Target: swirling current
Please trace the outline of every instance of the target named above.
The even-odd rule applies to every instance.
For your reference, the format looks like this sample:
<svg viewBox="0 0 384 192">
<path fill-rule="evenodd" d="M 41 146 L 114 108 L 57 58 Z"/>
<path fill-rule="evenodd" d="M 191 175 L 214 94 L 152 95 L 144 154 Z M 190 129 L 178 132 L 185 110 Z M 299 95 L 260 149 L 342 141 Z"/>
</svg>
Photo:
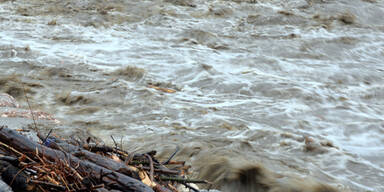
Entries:
<svg viewBox="0 0 384 192">
<path fill-rule="evenodd" d="M 120 140 L 124 149 L 132 151 L 156 149 L 160 158 L 167 158 L 177 146 L 181 149 L 175 158 L 185 160 L 193 167 L 194 177 L 212 181 L 215 188 L 225 191 L 319 191 L 349 191 L 384 191 L 384 1 L 378 0 L 151 0 L 1 0 L 0 5 L 0 90 L 14 96 L 22 106 L 27 107 L 21 86 L 23 82 L 33 108 L 53 114 L 62 123 L 44 126 L 48 129 L 55 125 L 55 133 L 76 136 L 91 134 L 111 144 L 111 135 Z M 255 178 L 258 173 L 264 178 Z"/>
</svg>

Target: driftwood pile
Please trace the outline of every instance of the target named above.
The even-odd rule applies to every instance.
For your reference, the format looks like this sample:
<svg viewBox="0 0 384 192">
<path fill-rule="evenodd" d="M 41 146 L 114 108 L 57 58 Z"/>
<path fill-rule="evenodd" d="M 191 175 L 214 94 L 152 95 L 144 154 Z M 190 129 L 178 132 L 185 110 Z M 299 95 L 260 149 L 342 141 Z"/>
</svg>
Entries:
<svg viewBox="0 0 384 192">
<path fill-rule="evenodd" d="M 154 157 L 157 152 L 153 151 L 147 153 L 139 154 L 129 153 L 116 147 L 110 147 L 94 143 L 88 139 L 82 143 L 78 141 L 74 142 L 67 141 L 48 135 L 38 135 L 40 142 L 35 142 L 22 135 L 17 131 L 9 129 L 5 126 L 0 126 L 0 170 L 2 179 L 15 191 L 99 191 L 97 192 L 110 191 L 177 192 L 177 186 L 182 185 L 194 191 L 199 191 L 188 184 L 191 183 L 205 183 L 205 181 L 189 180 L 184 177 L 189 167 L 184 165 L 184 162 L 176 162 L 171 160 L 174 154 L 166 162 L 160 162 Z"/>
</svg>

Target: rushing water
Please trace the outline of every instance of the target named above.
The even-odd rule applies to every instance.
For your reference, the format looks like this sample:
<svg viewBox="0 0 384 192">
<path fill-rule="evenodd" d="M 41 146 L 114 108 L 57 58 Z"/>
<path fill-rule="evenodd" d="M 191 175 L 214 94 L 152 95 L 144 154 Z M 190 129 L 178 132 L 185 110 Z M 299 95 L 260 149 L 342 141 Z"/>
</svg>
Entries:
<svg viewBox="0 0 384 192">
<path fill-rule="evenodd" d="M 169 0 L 17 0 L 13 1 L 1 0 L 0 5 L 0 89 L 16 97 L 20 103 L 26 103 L 21 93 L 20 81 L 25 83 L 33 107 L 52 113 L 62 122 L 55 131 L 70 134 L 87 131 L 109 143 L 112 135 L 123 143 L 124 149 L 135 150 L 158 149 L 160 157 L 167 158 L 178 145 L 181 149 L 176 158 L 185 160 L 201 173 L 195 176 L 218 181 L 227 170 L 247 164 L 263 166 L 281 180 L 285 178 L 330 184 L 342 191 L 384 191 L 384 0 L 273 0 L 239 1 Z M 225 161 L 214 169 L 209 165 Z"/>
</svg>

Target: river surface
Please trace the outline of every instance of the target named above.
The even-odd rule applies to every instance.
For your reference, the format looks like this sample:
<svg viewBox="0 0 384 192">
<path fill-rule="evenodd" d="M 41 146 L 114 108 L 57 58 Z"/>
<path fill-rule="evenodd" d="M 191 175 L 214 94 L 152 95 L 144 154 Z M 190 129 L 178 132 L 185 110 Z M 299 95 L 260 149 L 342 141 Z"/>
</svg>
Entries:
<svg viewBox="0 0 384 192">
<path fill-rule="evenodd" d="M 57 133 L 80 136 L 82 132 L 91 133 L 111 145 L 112 137 L 127 150 L 140 150 L 157 149 L 160 157 L 166 158 L 179 146 L 180 150 L 175 159 L 185 160 L 201 173 L 195 177 L 217 180 L 222 177 L 212 178 L 205 170 L 213 170 L 222 175 L 244 164 L 262 166 L 280 179 L 285 178 L 315 182 L 331 185 L 341 191 L 384 191 L 384 0 L 214 0 L 210 1 L 200 0 L 18 0 L 11 1 L 1 0 L 0 8 L 0 90 L 12 94 L 25 108 L 26 104 L 21 82 L 23 82 L 33 108 L 51 113 L 62 122 L 55 129 Z M 213 162 L 227 162 L 214 169 L 210 166 Z"/>
</svg>

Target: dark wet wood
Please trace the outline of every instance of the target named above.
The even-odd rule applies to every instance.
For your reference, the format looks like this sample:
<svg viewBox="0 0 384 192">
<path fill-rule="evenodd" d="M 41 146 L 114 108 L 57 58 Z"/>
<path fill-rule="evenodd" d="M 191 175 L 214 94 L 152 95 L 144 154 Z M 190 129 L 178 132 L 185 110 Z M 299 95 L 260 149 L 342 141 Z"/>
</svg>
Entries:
<svg viewBox="0 0 384 192">
<path fill-rule="evenodd" d="M 58 143 L 59 149 L 71 154 L 76 157 L 82 160 L 86 160 L 107 169 L 127 175 L 136 179 L 139 179 L 139 176 L 137 172 L 131 168 L 125 165 L 124 163 L 115 161 L 110 158 L 97 154 L 73 145 L 65 143 Z"/>
<path fill-rule="evenodd" d="M 34 142 L 12 130 L 2 126 L 0 129 L 0 141 L 6 144 L 11 146 L 15 149 L 22 152 L 26 155 L 33 159 L 35 159 L 37 154 L 40 158 L 44 157 L 49 160 L 55 162 L 64 161 L 68 163 L 71 167 L 75 168 L 80 173 L 88 174 L 93 179 L 102 181 L 105 185 L 112 189 L 115 189 L 123 191 L 133 191 L 154 192 L 151 188 L 144 184 L 140 181 L 128 176 L 118 172 L 110 170 L 106 168 L 93 163 L 86 160 L 82 160 L 74 156 L 63 151 L 52 149 Z M 35 154 L 37 150 L 39 153 Z"/>
</svg>

